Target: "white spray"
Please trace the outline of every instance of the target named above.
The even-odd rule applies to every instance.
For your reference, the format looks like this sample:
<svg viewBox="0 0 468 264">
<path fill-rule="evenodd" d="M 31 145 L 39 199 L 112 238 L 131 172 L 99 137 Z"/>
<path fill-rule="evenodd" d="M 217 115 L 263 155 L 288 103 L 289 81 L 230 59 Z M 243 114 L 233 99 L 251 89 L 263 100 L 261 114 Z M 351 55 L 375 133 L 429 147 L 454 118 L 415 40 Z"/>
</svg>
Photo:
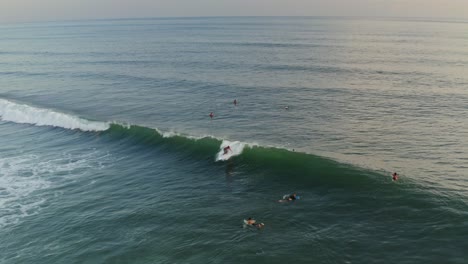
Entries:
<svg viewBox="0 0 468 264">
<path fill-rule="evenodd" d="M 225 160 L 227 160 L 234 156 L 237 156 L 241 154 L 246 144 L 239 141 L 229 142 L 231 141 L 224 140 L 223 141 L 220 147 L 220 151 L 217 153 L 216 157 L 216 161 Z M 229 149 L 225 155 L 224 151 L 225 146 L 226 147 L 229 146 L 230 150 Z"/>
<path fill-rule="evenodd" d="M 103 131 L 109 129 L 109 124 L 104 122 L 91 121 L 67 114 L 62 113 L 47 109 L 43 109 L 30 106 L 9 101 L 4 99 L 0 99 L 0 116 L 2 120 L 18 123 L 32 124 L 38 126 L 46 126 L 61 127 L 67 129 L 78 129 L 84 131 Z"/>
</svg>

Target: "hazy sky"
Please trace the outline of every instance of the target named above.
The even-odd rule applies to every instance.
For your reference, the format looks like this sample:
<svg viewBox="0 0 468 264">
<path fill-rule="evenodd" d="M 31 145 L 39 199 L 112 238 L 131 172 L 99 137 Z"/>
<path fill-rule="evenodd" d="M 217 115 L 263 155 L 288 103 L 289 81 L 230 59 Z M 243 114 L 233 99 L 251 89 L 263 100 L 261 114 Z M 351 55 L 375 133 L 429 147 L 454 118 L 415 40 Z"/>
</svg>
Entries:
<svg viewBox="0 0 468 264">
<path fill-rule="evenodd" d="M 0 23 L 13 22 L 41 21 L 79 19 L 102 18 L 155 17 L 190 16 L 381 16 L 404 17 L 438 17 L 468 19 L 468 0 L 0 0 Z"/>
</svg>

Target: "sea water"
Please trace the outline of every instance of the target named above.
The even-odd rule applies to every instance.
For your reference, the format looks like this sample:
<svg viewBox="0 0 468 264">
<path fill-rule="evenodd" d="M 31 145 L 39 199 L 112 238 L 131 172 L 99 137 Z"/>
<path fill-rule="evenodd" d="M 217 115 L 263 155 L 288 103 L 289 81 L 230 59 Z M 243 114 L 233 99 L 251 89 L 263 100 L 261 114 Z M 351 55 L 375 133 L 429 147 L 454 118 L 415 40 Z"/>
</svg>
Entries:
<svg viewBox="0 0 468 264">
<path fill-rule="evenodd" d="M 466 263 L 468 243 L 468 40 L 466 21 L 293 17 L 230 17 L 213 18 L 130 19 L 13 24 L 0 26 L 0 263 L 289 263 Z M 262 230 L 242 228 L 243 220 L 250 217 L 266 224 Z M 297 193 L 302 199 L 289 203 L 278 203 L 283 194 Z M 232 144 L 229 158 L 223 155 L 222 148 Z M 391 174 L 396 171 L 400 180 L 392 183 Z"/>
</svg>

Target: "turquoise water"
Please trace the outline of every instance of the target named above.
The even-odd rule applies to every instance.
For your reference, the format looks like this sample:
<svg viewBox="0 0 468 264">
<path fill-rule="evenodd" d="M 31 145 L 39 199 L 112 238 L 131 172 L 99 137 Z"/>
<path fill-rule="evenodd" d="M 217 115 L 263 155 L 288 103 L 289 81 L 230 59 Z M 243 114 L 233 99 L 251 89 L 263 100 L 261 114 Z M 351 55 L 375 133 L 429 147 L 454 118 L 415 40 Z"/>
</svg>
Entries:
<svg viewBox="0 0 468 264">
<path fill-rule="evenodd" d="M 286 263 L 466 263 L 468 220 L 468 121 L 468 40 L 465 23 L 408 20 L 252 17 L 248 18 L 200 18 L 109 20 L 6 25 L 0 27 L 0 263 Z M 250 216 L 266 224 L 262 230 L 242 227 L 242 221 Z M 294 203 L 277 203 L 282 195 L 297 192 L 302 198 Z M 226 160 L 220 152 L 228 144 L 235 155 Z M 390 175 L 394 170 L 400 174 L 399 182 L 392 182 Z"/>
</svg>

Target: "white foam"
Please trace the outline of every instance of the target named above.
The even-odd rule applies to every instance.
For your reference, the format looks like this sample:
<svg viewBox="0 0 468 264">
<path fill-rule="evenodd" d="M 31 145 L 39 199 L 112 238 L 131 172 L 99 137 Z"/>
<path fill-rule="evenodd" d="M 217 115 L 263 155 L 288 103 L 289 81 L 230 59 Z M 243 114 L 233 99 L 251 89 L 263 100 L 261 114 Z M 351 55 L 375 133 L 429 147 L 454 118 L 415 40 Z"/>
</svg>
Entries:
<svg viewBox="0 0 468 264">
<path fill-rule="evenodd" d="M 156 132 L 164 138 L 170 138 L 178 136 L 183 136 L 183 135 L 173 130 L 160 130 L 162 129 L 152 127 Z"/>
<path fill-rule="evenodd" d="M 161 134 L 163 138 L 169 138 L 177 136 L 179 136 L 179 134 L 173 131 L 163 132 L 162 133 L 159 131 L 158 130 L 159 134 Z"/>
<path fill-rule="evenodd" d="M 223 140 L 220 146 L 220 150 L 217 154 L 216 157 L 216 161 L 225 160 L 227 160 L 234 156 L 236 156 L 240 155 L 247 144 L 243 143 L 239 141 L 234 141 L 232 142 L 227 140 Z M 226 147 L 229 146 L 231 150 L 224 154 L 224 148 Z"/>
<path fill-rule="evenodd" d="M 29 154 L 28 156 L 0 159 L 0 206 L 1 210 L 0 219 L 0 227 L 10 224 L 14 224 L 18 222 L 18 219 L 31 213 L 31 207 L 38 206 L 40 205 L 39 201 L 28 201 L 27 197 L 34 191 L 44 189 L 50 186 L 51 183 L 37 176 L 37 171 L 29 165 L 31 161 L 37 159 L 37 157 Z M 29 176 L 19 177 L 16 175 L 25 174 L 30 174 Z M 20 203 L 19 200 L 23 200 Z"/>
<path fill-rule="evenodd" d="M 184 137 L 188 139 L 195 140 L 199 140 L 207 138 L 217 139 L 219 139 L 211 135 L 200 135 L 196 136 L 182 133 L 177 132 L 173 130 L 163 131 L 157 128 L 152 128 L 159 134 L 164 138 L 168 138 L 180 136 L 178 137 Z"/>
<path fill-rule="evenodd" d="M 190 135 L 186 136 L 188 138 L 194 140 L 199 140 L 209 138 L 211 139 L 222 140 L 214 136 L 206 134 L 203 135 L 195 136 Z"/>
<path fill-rule="evenodd" d="M 23 104 L 17 103 L 3 99 L 0 99 L 0 116 L 2 120 L 18 123 L 25 123 L 40 126 L 47 126 L 60 127 L 68 129 L 78 129 L 84 131 L 102 131 L 106 130 L 110 127 L 109 123 L 93 121 L 91 121 L 67 114 L 58 112 L 51 110 L 38 108 Z"/>
<path fill-rule="evenodd" d="M 13 157 L 0 158 L 0 228 L 4 228 L 8 226 L 17 224 L 25 217 L 37 214 L 50 198 L 62 194 L 58 191 L 49 192 L 47 190 L 62 184 L 75 180 L 87 171 L 85 168 L 91 168 L 102 169 L 101 163 L 109 159 L 108 155 L 97 151 L 78 156 L 67 153 L 62 153 L 57 156 L 51 157 L 42 157 L 35 155 L 25 155 Z"/>
</svg>

